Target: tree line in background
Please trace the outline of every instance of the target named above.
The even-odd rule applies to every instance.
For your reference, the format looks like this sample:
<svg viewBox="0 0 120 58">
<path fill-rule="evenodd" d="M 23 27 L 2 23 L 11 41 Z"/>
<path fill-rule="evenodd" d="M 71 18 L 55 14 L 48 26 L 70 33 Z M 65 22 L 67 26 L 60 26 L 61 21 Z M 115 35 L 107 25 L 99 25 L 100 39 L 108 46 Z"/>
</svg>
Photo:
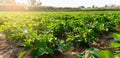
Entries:
<svg viewBox="0 0 120 58">
<path fill-rule="evenodd" d="M 55 8 L 57 7 L 45 6 L 10 6 L 6 5 L 8 6 L 0 6 L 0 11 L 119 11 L 120 9 L 120 7 L 119 6 L 115 7 L 104 7 L 90 8 L 79 8 L 78 6 L 78 8 L 64 7 L 59 7 Z"/>
<path fill-rule="evenodd" d="M 79 6 L 75 8 L 71 7 L 59 7 L 45 6 L 41 6 L 42 4 L 43 3 L 39 0 L 25 0 L 28 2 L 26 4 L 22 3 L 18 3 L 14 2 L 17 0 L 0 0 L 0 11 L 105 11 L 106 9 L 106 11 L 110 10 L 111 11 L 115 11 L 120 10 L 120 6 L 114 5 L 115 4 L 111 5 L 106 5 L 102 7 L 100 7 L 93 5 L 91 7 Z"/>
</svg>

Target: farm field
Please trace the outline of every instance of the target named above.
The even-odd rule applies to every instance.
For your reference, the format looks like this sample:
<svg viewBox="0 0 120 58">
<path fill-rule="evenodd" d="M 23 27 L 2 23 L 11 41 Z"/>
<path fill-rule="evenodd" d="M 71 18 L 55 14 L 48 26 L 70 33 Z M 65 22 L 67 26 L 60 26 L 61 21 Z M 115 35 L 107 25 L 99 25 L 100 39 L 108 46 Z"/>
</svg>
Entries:
<svg viewBox="0 0 120 58">
<path fill-rule="evenodd" d="M 11 40 L 11 41 L 16 43 L 17 46 L 24 48 L 24 50 L 23 51 L 19 53 L 18 58 L 23 58 L 25 54 L 29 52 L 31 58 L 63 58 L 61 57 L 68 58 L 120 58 L 120 33 L 120 12 L 116 11 L 84 11 L 82 12 L 0 12 L 0 32 L 1 34 L 5 34 L 6 38 L 6 39 Z M 63 54 L 62 56 L 60 55 Z M 69 56 L 71 57 L 66 57 Z"/>
</svg>

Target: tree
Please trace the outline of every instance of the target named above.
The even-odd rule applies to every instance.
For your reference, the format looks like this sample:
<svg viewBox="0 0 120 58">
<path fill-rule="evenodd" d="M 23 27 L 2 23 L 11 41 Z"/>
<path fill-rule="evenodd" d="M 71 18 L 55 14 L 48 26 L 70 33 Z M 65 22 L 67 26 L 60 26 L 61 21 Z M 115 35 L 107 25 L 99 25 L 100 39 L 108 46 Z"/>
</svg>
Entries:
<svg viewBox="0 0 120 58">
<path fill-rule="evenodd" d="M 37 6 L 41 6 L 42 4 L 40 0 L 35 1 L 37 2 Z"/>
<path fill-rule="evenodd" d="M 93 5 L 92 8 L 95 8 L 95 5 Z"/>
<path fill-rule="evenodd" d="M 111 7 L 115 7 L 117 5 L 112 4 Z"/>
<path fill-rule="evenodd" d="M 29 5 L 36 5 L 36 3 L 37 5 L 36 0 L 28 0 Z"/>
<path fill-rule="evenodd" d="M 85 6 L 79 6 L 79 8 L 85 8 Z"/>
<path fill-rule="evenodd" d="M 107 5 L 105 5 L 105 7 L 110 7 Z"/>
<path fill-rule="evenodd" d="M 42 6 L 40 5 L 42 4 L 40 0 L 28 0 L 29 5 L 31 5 L 36 6 L 34 5 L 38 6 Z"/>
</svg>

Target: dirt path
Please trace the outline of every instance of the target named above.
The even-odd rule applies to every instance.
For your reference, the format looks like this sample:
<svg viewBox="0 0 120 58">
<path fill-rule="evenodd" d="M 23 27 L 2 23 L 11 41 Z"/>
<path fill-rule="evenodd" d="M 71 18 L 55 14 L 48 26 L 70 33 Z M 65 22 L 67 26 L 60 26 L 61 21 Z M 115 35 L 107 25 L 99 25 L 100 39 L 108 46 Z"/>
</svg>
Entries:
<svg viewBox="0 0 120 58">
<path fill-rule="evenodd" d="M 11 41 L 6 39 L 5 35 L 1 34 L 0 35 L 0 58 L 17 58 L 18 54 L 22 49 L 17 48 L 14 42 Z"/>
</svg>

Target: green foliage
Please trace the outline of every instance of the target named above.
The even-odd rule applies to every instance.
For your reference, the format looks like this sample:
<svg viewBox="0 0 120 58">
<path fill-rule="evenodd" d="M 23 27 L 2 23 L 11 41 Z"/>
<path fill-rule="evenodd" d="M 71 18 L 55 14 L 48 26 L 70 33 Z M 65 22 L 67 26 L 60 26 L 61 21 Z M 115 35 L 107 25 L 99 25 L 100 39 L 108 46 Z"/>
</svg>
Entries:
<svg viewBox="0 0 120 58">
<path fill-rule="evenodd" d="M 24 54 L 25 56 L 26 51 L 21 52 L 18 56 L 18 58 L 23 58 Z"/>
<path fill-rule="evenodd" d="M 120 48 L 120 34 L 116 33 L 114 33 L 113 36 L 116 41 L 115 42 L 111 42 L 110 45 L 113 47 L 118 49 L 119 50 L 114 52 L 116 58 L 119 58 L 120 56 L 120 50 L 119 52 Z"/>
<path fill-rule="evenodd" d="M 120 17 L 119 18 L 119 13 L 114 12 L 108 13 L 105 12 L 101 14 L 101 13 L 81 13 L 73 12 L 75 13 L 65 12 L 53 12 L 43 13 L 45 12 L 38 13 L 34 12 L 34 13 L 29 12 L 21 13 L 14 13 L 9 12 L 11 13 L 7 13 L 7 15 L 1 15 L 0 18 L 0 33 L 2 33 L 6 34 L 7 38 L 16 41 L 20 41 L 23 45 L 25 49 L 25 51 L 30 50 L 33 57 L 38 58 L 42 57 L 44 55 L 48 54 L 52 55 L 56 54 L 56 51 L 67 51 L 72 50 L 73 47 L 80 46 L 87 48 L 89 48 L 89 44 L 88 43 L 96 41 L 98 41 L 98 38 L 102 35 L 117 31 L 120 31 L 114 28 L 120 24 L 120 20 L 118 20 Z M 97 53 L 93 51 L 89 51 L 83 54 L 87 54 L 83 57 L 89 57 L 89 55 L 91 55 L 95 57 L 99 57 L 99 55 L 95 54 Z M 104 51 L 103 52 L 99 52 L 100 54 L 105 53 L 107 53 L 106 54 L 102 56 L 109 57 L 106 55 L 110 55 L 111 53 L 112 52 Z M 114 34 L 115 38 L 119 41 L 119 36 L 118 34 Z M 117 47 L 119 46 L 119 44 L 113 43 L 111 43 L 112 46 Z M 25 52 L 22 52 L 19 57 L 22 57 Z"/>
<path fill-rule="evenodd" d="M 99 52 L 100 58 L 114 58 L 113 54 L 109 51 L 108 50 L 104 50 Z"/>
<path fill-rule="evenodd" d="M 120 47 L 120 44 L 119 43 L 111 42 L 111 46 L 116 48 Z"/>
<path fill-rule="evenodd" d="M 77 56 L 79 58 L 114 58 L 119 57 L 113 54 L 113 53 L 108 50 L 101 50 L 94 48 L 89 48 L 91 49 L 86 50 L 79 55 L 79 57 Z"/>
<path fill-rule="evenodd" d="M 120 34 L 114 33 L 113 35 L 115 39 L 115 40 L 120 41 Z"/>
<path fill-rule="evenodd" d="M 114 33 L 113 36 L 116 41 L 117 42 L 111 42 L 111 44 L 110 45 L 115 48 L 119 48 L 120 46 L 120 34 L 116 33 Z"/>
</svg>

